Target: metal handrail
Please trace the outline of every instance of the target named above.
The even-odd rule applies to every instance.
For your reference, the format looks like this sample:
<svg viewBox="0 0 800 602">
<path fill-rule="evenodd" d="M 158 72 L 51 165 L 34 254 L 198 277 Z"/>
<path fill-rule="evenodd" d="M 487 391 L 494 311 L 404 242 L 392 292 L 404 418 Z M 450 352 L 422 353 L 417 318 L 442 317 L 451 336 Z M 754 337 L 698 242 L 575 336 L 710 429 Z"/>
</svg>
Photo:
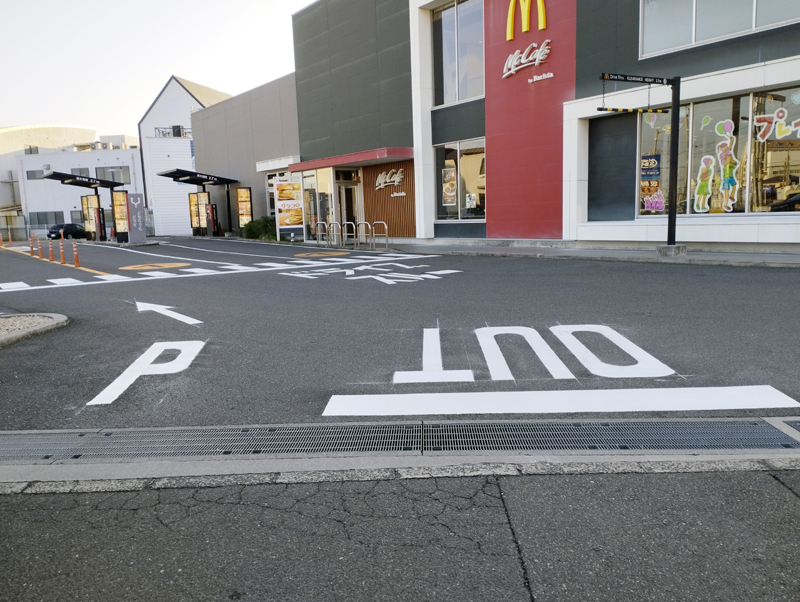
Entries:
<svg viewBox="0 0 800 602">
<path fill-rule="evenodd" d="M 341 225 L 337 222 L 331 222 L 327 225 L 331 235 L 326 237 L 327 245 L 325 245 L 329 247 L 333 246 L 337 247 L 342 246 L 335 242 L 331 245 L 331 239 L 336 241 L 341 239 Z M 337 235 L 336 228 L 333 227 L 336 226 L 338 229 L 338 238 Z"/>
<path fill-rule="evenodd" d="M 373 232 L 373 249 L 375 249 L 375 245 L 374 242 L 376 234 L 375 231 L 375 226 L 378 224 L 383 224 L 384 228 L 385 245 L 385 249 L 388 253 L 389 249 L 388 236 L 388 226 L 385 222 L 381 221 L 377 221 L 372 224 Z"/>
<path fill-rule="evenodd" d="M 315 224 L 316 230 L 316 240 L 317 246 L 320 246 L 320 238 L 321 236 L 320 227 L 323 227 L 325 231 L 326 243 L 328 238 L 328 230 L 326 222 L 319 222 L 319 221 Z"/>
<path fill-rule="evenodd" d="M 362 225 L 369 227 L 369 236 L 366 231 L 364 232 L 365 242 L 371 250 L 374 246 L 374 236 L 372 232 L 372 225 L 368 222 L 357 222 L 356 231 L 355 248 L 358 249 L 360 248 L 360 240 L 359 227 Z"/>
<path fill-rule="evenodd" d="M 347 242 L 348 230 L 348 225 L 352 227 L 352 234 L 355 240 L 356 236 L 356 228 L 355 223 L 347 221 L 342 223 L 342 247 L 346 247 Z"/>
</svg>

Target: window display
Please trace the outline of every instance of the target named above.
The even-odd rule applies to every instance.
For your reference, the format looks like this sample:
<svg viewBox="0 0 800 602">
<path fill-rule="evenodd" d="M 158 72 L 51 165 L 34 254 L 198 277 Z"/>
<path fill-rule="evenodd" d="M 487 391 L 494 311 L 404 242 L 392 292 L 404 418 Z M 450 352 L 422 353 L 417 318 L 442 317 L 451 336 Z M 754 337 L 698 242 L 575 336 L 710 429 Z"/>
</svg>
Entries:
<svg viewBox="0 0 800 602">
<path fill-rule="evenodd" d="M 750 181 L 750 210 L 754 212 L 775 212 L 800 211 L 800 87 L 772 92 L 754 93 L 753 98 L 753 128 L 752 132 L 753 146 L 752 171 Z"/>
<path fill-rule="evenodd" d="M 437 185 L 437 220 L 485 219 L 486 210 L 485 174 L 486 170 L 484 138 L 445 145 L 435 149 L 436 163 L 436 173 L 439 174 Z"/>
<path fill-rule="evenodd" d="M 690 191 L 691 202 L 690 213 L 699 214 L 743 213 L 746 208 L 745 178 L 747 170 L 748 147 L 749 96 L 693 104 L 692 123 L 692 159 Z"/>
<path fill-rule="evenodd" d="M 641 154 L 639 200 L 639 215 L 664 215 L 668 214 L 670 150 L 672 138 L 670 114 L 644 113 L 641 119 L 641 133 L 640 144 Z M 688 154 L 689 107 L 681 107 L 679 141 L 677 214 L 686 214 L 686 193 Z"/>
</svg>

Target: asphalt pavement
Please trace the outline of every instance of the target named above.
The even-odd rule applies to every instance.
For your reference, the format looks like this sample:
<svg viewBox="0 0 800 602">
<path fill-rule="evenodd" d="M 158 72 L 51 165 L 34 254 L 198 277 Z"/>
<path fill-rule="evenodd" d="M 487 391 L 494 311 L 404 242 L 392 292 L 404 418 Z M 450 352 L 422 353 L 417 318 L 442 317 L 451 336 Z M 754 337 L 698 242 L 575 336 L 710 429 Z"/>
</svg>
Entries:
<svg viewBox="0 0 800 602">
<path fill-rule="evenodd" d="M 797 354 L 799 270 L 766 267 L 763 261 L 623 261 L 587 255 L 564 262 L 517 252 L 514 258 L 406 246 L 387 253 L 229 240 L 170 239 L 142 248 L 78 244 L 81 268 L 29 257 L 26 248 L 0 250 L 0 314 L 51 313 L 69 316 L 70 325 L 0 348 L 0 443 L 22 431 L 67 437 L 181 429 L 189 436 L 230 426 L 247 432 L 252 425 L 423 424 L 490 423 L 587 424 L 726 421 L 777 429 L 792 442 L 800 439 L 791 419 L 800 416 Z M 800 599 L 797 551 L 800 515 L 799 451 L 792 449 L 591 451 L 496 452 L 312 455 L 254 459 L 153 457 L 101 460 L 3 461 L 0 472 L 0 600 L 793 600 Z M 69 244 L 64 261 L 74 263 Z"/>
</svg>

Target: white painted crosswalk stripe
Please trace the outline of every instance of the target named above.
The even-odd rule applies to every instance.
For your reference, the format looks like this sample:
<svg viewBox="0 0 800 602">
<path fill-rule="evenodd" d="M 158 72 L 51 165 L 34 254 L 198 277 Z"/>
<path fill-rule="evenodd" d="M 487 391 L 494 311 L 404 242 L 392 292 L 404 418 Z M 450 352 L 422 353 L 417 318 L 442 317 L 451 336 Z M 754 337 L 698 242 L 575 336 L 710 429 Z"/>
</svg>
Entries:
<svg viewBox="0 0 800 602">
<path fill-rule="evenodd" d="M 107 275 L 99 275 L 94 277 L 100 280 L 111 281 L 122 281 L 133 280 L 133 278 L 126 276 L 114 274 Z"/>
<path fill-rule="evenodd" d="M 158 271 L 146 271 L 144 272 L 137 272 L 138 274 L 151 277 L 172 277 L 176 275 L 168 272 Z"/>
<path fill-rule="evenodd" d="M 81 283 L 82 281 L 72 278 L 58 278 L 56 279 L 50 279 L 47 281 L 57 285 L 65 285 L 72 284 Z"/>
<path fill-rule="evenodd" d="M 9 290 L 29 288 L 31 286 L 23 282 L 10 282 L 6 283 L 0 283 L 0 290 Z"/>
<path fill-rule="evenodd" d="M 212 270 L 204 268 L 182 268 L 180 271 L 196 274 L 218 274 L 223 272 L 216 270 Z"/>
</svg>

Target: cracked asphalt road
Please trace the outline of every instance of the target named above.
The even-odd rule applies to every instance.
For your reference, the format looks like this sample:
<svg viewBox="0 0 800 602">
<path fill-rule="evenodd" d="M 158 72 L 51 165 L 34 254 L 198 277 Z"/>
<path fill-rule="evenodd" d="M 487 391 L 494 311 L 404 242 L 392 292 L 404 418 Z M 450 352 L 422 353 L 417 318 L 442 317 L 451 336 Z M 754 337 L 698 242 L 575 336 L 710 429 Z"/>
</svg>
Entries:
<svg viewBox="0 0 800 602">
<path fill-rule="evenodd" d="M 644 600 L 797 600 L 800 596 L 800 539 L 800 475 L 795 472 L 734 472 L 709 474 L 639 474 L 449 478 L 147 490 L 127 493 L 23 494 L 0 496 L 0 600 L 226 601 L 463 600 L 579 601 Z"/>
</svg>

